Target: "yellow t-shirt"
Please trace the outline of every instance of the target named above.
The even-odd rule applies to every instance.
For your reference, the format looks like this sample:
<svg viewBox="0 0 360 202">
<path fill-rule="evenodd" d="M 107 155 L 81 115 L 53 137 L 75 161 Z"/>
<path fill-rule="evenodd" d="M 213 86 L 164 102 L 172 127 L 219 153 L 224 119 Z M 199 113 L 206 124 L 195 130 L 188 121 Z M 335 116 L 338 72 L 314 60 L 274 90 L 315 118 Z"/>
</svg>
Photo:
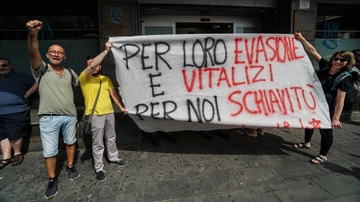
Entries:
<svg viewBox="0 0 360 202">
<path fill-rule="evenodd" d="M 88 79 L 86 78 L 85 71 L 84 71 L 79 75 L 80 85 L 84 99 L 85 105 L 85 114 L 88 115 L 91 113 L 92 108 L 93 108 L 97 93 L 100 86 L 100 78 L 102 82 L 100 93 L 96 106 L 94 113 L 94 114 L 99 115 L 114 113 L 114 111 L 110 94 L 110 90 L 114 88 L 114 87 L 111 81 L 108 77 L 101 75 L 98 77 L 94 77 L 92 76 Z"/>
</svg>

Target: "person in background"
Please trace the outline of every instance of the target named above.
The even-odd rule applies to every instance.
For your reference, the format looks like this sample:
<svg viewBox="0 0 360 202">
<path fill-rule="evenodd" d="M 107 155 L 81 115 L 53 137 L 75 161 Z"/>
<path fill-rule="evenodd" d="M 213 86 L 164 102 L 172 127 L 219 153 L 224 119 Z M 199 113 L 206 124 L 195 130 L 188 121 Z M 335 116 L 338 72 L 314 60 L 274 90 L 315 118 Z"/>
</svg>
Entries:
<svg viewBox="0 0 360 202">
<path fill-rule="evenodd" d="M 103 156 L 105 148 L 104 145 L 104 137 L 105 140 L 107 155 L 111 165 L 116 165 L 122 167 L 127 166 L 126 162 L 119 158 L 119 153 L 116 144 L 115 119 L 111 98 L 114 102 L 124 114 L 128 114 L 128 110 L 122 106 L 120 98 L 115 89 L 112 82 L 109 77 L 100 74 L 101 68 L 102 68 L 101 63 L 105 57 L 110 51 L 112 47 L 112 43 L 108 41 L 105 45 L 105 50 L 95 57 L 89 55 L 86 59 L 87 67 L 79 76 L 81 89 L 84 97 L 85 105 L 85 115 L 90 115 L 99 89 L 100 88 L 100 93 L 91 122 L 92 128 L 92 151 L 94 162 L 94 166 L 96 174 L 96 178 L 98 182 L 103 182 L 106 180 L 103 160 Z M 101 88 L 100 86 L 101 81 Z"/>
<path fill-rule="evenodd" d="M 352 50 L 353 53 L 355 57 L 355 63 L 356 61 L 355 65 L 359 70 L 360 68 L 360 49 L 359 49 Z M 354 99 L 350 98 L 350 100 L 352 101 L 352 105 L 355 102 L 357 102 L 358 107 L 360 108 L 360 97 L 358 97 Z M 347 96 L 347 100 L 348 98 L 350 96 Z"/>
<path fill-rule="evenodd" d="M 0 162 L 0 170 L 12 162 L 13 167 L 23 162 L 24 158 L 22 151 L 23 139 L 28 133 L 28 127 L 30 123 L 30 104 L 29 100 L 32 93 L 36 92 L 37 88 L 37 84 L 32 76 L 22 73 L 15 72 L 9 60 L 4 58 L 0 58 L 0 135 L 2 158 Z M 12 158 L 12 149 L 15 155 Z"/>
<path fill-rule="evenodd" d="M 344 79 L 337 85 L 335 91 L 331 90 L 335 79 L 338 75 L 344 71 L 350 70 L 355 64 L 355 59 L 353 53 L 349 51 L 341 50 L 335 52 L 328 61 L 324 59 L 308 41 L 303 37 L 301 33 L 295 33 L 294 35 L 297 40 L 301 41 L 304 47 L 307 52 L 315 61 L 319 63 L 320 70 L 317 75 L 322 85 L 323 91 L 326 96 L 329 108 L 331 124 L 332 128 L 328 129 L 320 129 L 321 139 L 321 143 L 320 154 L 314 158 L 310 160 L 311 163 L 316 164 L 322 164 L 328 160 L 327 155 L 333 143 L 333 129 L 339 129 L 343 127 L 340 121 L 340 116 L 343 110 L 346 93 L 349 90 L 351 82 L 351 77 L 347 77 Z M 310 148 L 310 144 L 314 129 L 305 129 L 305 135 L 304 142 L 294 144 L 293 148 L 297 149 L 304 148 Z"/>
<path fill-rule="evenodd" d="M 39 120 L 40 134 L 47 172 L 49 179 L 45 195 L 46 199 L 52 198 L 57 195 L 58 187 L 58 179 L 56 175 L 56 169 L 58 149 L 59 134 L 63 134 L 63 140 L 66 145 L 66 150 L 67 162 L 66 171 L 71 181 L 78 179 L 80 175 L 74 166 L 74 161 L 77 141 L 76 134 L 77 112 L 74 100 L 73 86 L 78 86 L 78 77 L 74 71 L 69 68 L 65 68 L 62 64 L 66 57 L 64 48 L 56 44 L 49 46 L 46 56 L 49 61 L 48 64 L 43 61 L 39 49 L 38 35 L 43 26 L 42 22 L 38 20 L 31 20 L 26 23 L 28 30 L 27 46 L 29 50 L 31 69 L 34 77 L 38 84 L 39 102 L 39 112 L 38 110 Z"/>
<path fill-rule="evenodd" d="M 360 49 L 359 49 L 352 50 L 353 53 L 355 57 L 355 62 L 356 62 L 355 66 L 359 69 L 360 69 Z"/>
</svg>

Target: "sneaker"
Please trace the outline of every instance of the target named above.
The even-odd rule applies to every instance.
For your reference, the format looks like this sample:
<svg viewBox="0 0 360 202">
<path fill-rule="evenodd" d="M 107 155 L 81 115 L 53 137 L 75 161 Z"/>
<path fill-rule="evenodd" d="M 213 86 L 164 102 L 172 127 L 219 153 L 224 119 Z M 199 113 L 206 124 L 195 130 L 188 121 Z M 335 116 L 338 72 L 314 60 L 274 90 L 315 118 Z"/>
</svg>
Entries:
<svg viewBox="0 0 360 202">
<path fill-rule="evenodd" d="M 257 137 L 257 133 L 256 129 L 250 129 L 246 131 L 245 134 L 245 135 L 253 137 Z"/>
<path fill-rule="evenodd" d="M 125 161 L 121 160 L 118 161 L 110 162 L 111 165 L 118 165 L 120 167 L 125 167 L 127 164 Z"/>
<path fill-rule="evenodd" d="M 72 166 L 67 166 L 66 171 L 67 175 L 68 174 L 71 181 L 74 181 L 80 177 L 80 175 L 77 171 L 74 166 L 70 165 Z"/>
<path fill-rule="evenodd" d="M 104 182 L 106 179 L 104 171 L 98 171 L 100 172 L 96 172 L 96 178 L 98 182 Z"/>
<path fill-rule="evenodd" d="M 54 178 L 49 179 L 49 183 L 47 189 L 46 188 L 45 198 L 48 199 L 55 197 L 57 193 L 58 187 L 58 180 L 56 177 Z"/>
</svg>

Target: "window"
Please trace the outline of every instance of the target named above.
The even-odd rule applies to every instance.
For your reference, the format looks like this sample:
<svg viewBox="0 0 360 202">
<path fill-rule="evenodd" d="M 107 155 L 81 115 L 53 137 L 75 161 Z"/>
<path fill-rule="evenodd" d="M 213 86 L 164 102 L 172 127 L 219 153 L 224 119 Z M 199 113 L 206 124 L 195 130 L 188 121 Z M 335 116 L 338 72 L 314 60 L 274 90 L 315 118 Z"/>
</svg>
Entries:
<svg viewBox="0 0 360 202">
<path fill-rule="evenodd" d="M 168 27 L 154 26 L 148 26 L 146 27 L 145 28 L 145 35 L 158 35 L 173 34 L 172 31 L 172 27 Z"/>
<path fill-rule="evenodd" d="M 43 29 L 40 31 L 39 36 L 42 39 L 69 39 L 98 38 L 99 36 L 98 17 L 95 15 L 73 15 L 59 16 L 54 15 L 50 16 L 6 16 L 0 17 L 0 36 L 2 40 L 26 40 L 28 31 L 25 25 L 30 19 L 40 19 L 43 23 Z"/>
<path fill-rule="evenodd" d="M 236 27 L 236 33 L 260 33 L 258 28 L 250 28 Z"/>
<path fill-rule="evenodd" d="M 347 39 L 360 38 L 360 23 L 358 13 L 360 9 L 360 4 L 318 4 L 318 10 L 316 24 L 316 38 L 334 38 Z"/>
</svg>

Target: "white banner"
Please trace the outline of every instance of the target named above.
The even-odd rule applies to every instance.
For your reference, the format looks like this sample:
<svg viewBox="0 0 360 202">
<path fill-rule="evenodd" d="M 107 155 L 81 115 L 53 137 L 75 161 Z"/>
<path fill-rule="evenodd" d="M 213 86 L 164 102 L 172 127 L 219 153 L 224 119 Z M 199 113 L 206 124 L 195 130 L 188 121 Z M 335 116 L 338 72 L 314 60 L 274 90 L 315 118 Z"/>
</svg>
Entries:
<svg viewBox="0 0 360 202">
<path fill-rule="evenodd" d="M 301 128 L 331 128 L 327 103 L 320 83 L 309 59 L 300 42 L 295 39 L 292 34 L 194 34 L 192 35 L 165 35 L 122 37 L 110 37 L 109 41 L 113 42 L 112 50 L 115 62 L 117 79 L 125 106 L 129 111 L 130 116 L 143 131 L 150 132 L 158 131 L 207 130 L 252 127 Z"/>
</svg>

